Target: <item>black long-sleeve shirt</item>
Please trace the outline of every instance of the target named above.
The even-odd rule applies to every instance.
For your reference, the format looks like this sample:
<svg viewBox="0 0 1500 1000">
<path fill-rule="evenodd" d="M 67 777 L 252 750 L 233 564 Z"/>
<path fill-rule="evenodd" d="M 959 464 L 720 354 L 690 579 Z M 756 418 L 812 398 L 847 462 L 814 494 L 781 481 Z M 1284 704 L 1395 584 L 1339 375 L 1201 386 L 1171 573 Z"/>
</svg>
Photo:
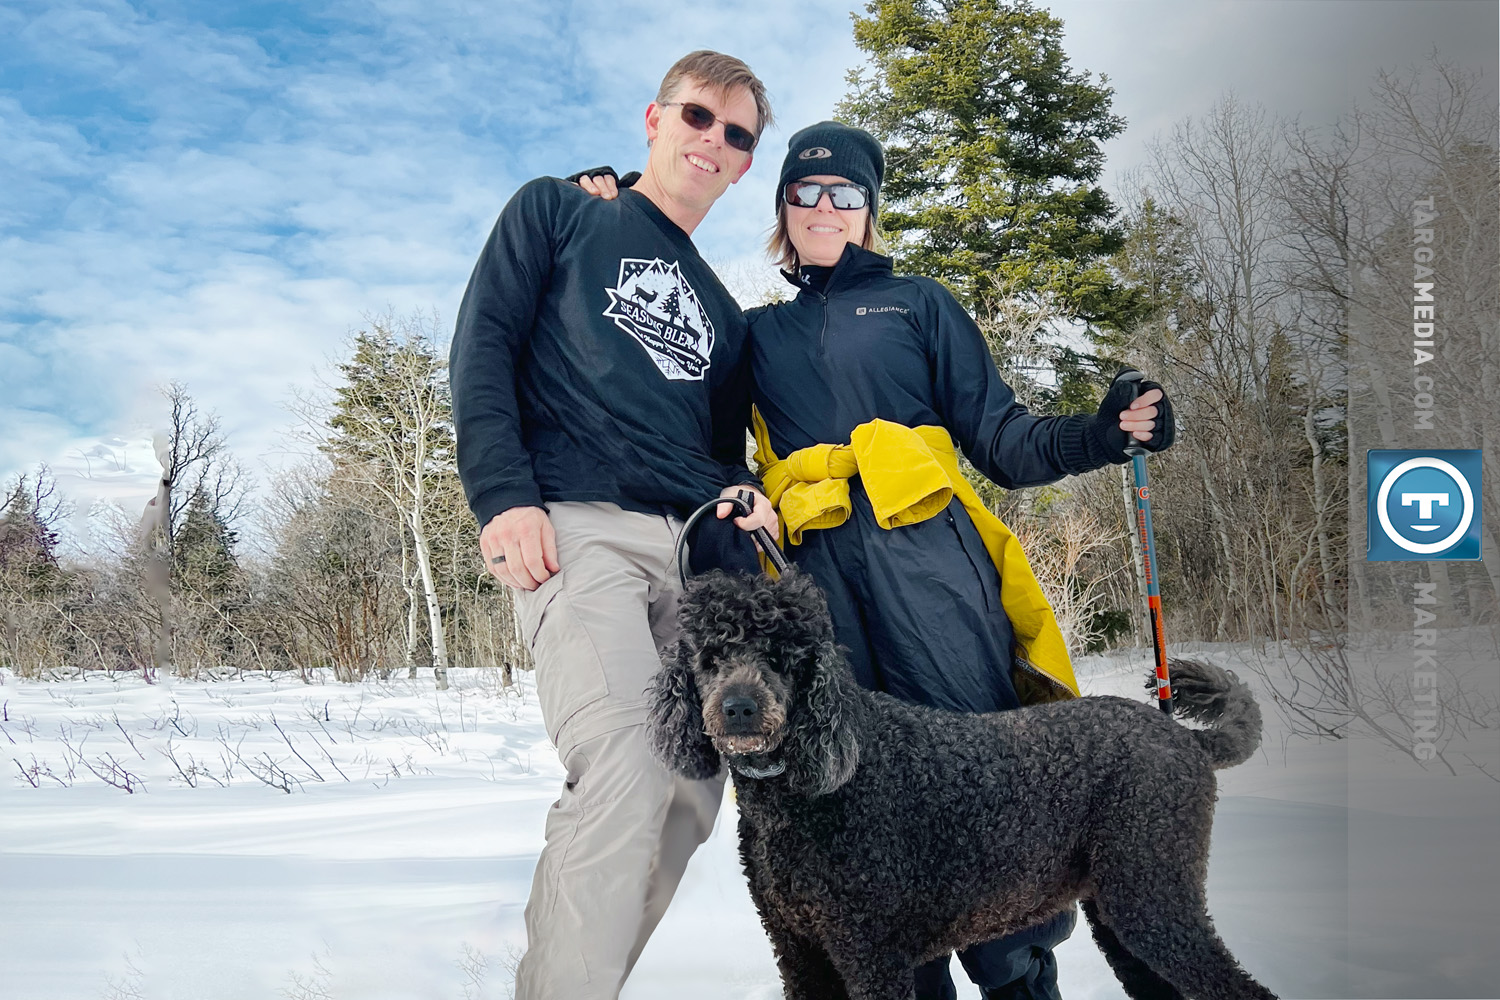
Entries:
<svg viewBox="0 0 1500 1000">
<path fill-rule="evenodd" d="M 609 501 L 629 510 L 684 514 L 729 484 L 755 481 L 744 465 L 744 435 L 749 405 L 748 353 L 742 311 L 701 258 L 687 234 L 644 196 L 626 189 L 614 202 L 595 198 L 567 181 L 543 177 L 524 185 L 504 208 L 479 258 L 460 308 L 449 360 L 459 471 L 472 510 L 481 527 L 504 510 L 554 501 Z"/>
</svg>

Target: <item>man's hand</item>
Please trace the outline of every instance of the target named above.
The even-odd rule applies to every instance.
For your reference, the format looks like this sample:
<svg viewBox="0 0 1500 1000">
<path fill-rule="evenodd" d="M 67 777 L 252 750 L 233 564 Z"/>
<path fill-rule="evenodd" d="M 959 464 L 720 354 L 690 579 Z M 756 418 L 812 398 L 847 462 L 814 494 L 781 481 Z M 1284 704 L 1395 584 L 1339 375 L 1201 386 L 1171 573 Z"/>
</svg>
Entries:
<svg viewBox="0 0 1500 1000">
<path fill-rule="evenodd" d="M 496 516 L 481 530 L 480 545 L 486 569 L 506 586 L 529 591 L 534 590 L 559 570 L 554 530 L 545 511 L 538 507 L 514 507 Z"/>
<path fill-rule="evenodd" d="M 779 521 L 775 510 L 766 496 L 751 485 L 736 485 L 724 488 L 721 492 L 721 497 L 735 498 L 742 490 L 751 493 L 754 499 L 754 509 L 750 515 L 735 518 L 735 525 L 748 532 L 758 527 L 765 527 L 774 538 L 779 535 Z M 718 506 L 716 514 L 719 519 L 723 519 L 735 510 L 734 506 L 726 503 Z"/>
</svg>

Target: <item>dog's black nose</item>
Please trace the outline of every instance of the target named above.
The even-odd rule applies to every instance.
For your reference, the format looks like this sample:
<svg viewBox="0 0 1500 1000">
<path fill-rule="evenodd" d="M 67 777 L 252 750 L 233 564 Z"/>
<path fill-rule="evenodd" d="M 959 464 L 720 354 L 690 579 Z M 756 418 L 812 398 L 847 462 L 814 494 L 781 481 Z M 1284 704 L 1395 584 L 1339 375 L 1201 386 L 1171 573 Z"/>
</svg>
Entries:
<svg viewBox="0 0 1500 1000">
<path fill-rule="evenodd" d="M 727 732 L 732 734 L 758 732 L 760 728 L 758 705 L 753 698 L 742 695 L 731 695 L 723 699 L 721 706 Z"/>
</svg>

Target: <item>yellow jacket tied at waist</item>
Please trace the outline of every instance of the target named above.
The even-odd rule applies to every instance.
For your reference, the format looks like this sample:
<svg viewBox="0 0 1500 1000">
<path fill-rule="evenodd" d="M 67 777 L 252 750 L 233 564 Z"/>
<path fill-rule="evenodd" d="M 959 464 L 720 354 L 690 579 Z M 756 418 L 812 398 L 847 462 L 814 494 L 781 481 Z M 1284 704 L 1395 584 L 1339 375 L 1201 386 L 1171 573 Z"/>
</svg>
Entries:
<svg viewBox="0 0 1500 1000">
<path fill-rule="evenodd" d="M 1078 696 L 1078 687 L 1066 646 L 1052 610 L 1014 533 L 985 506 L 960 471 L 957 451 L 946 428 L 929 425 L 910 427 L 877 418 L 854 428 L 848 445 L 818 444 L 795 451 L 782 460 L 774 455 L 765 423 L 757 412 L 753 415 L 759 471 L 767 495 L 778 512 L 788 542 L 798 545 L 804 531 L 835 528 L 852 514 L 849 480 L 859 474 L 879 527 L 888 530 L 926 520 L 941 513 L 956 495 L 974 523 L 1000 578 L 1001 603 L 1012 624 L 1022 668 L 1013 679 L 1024 704 Z"/>
</svg>

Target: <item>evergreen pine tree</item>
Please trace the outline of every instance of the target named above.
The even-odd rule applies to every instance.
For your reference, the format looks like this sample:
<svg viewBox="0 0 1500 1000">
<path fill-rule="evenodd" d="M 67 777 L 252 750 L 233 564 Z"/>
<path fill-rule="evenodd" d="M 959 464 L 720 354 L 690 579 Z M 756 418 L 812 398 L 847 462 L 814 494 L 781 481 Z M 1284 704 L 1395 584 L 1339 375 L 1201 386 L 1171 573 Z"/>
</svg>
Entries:
<svg viewBox="0 0 1500 1000">
<path fill-rule="evenodd" d="M 1121 246 L 1122 232 L 1114 220 L 1116 209 L 1098 183 L 1103 164 L 1102 144 L 1122 130 L 1125 122 L 1110 112 L 1112 89 L 1071 68 L 1061 44 L 1063 22 L 1025 0 L 871 0 L 865 16 L 855 18 L 854 41 L 871 58 L 867 67 L 849 73 L 851 92 L 838 111 L 842 119 L 870 130 L 885 146 L 888 163 L 880 221 L 904 270 L 942 280 L 979 317 L 998 292 L 1048 298 L 1062 315 L 1092 321 L 1108 320 L 1122 305 L 1106 259 Z"/>
<path fill-rule="evenodd" d="M 0 576 L 8 589 L 18 593 L 39 593 L 54 585 L 61 576 L 57 553 L 60 539 L 52 525 L 62 508 L 52 498 L 56 487 L 45 465 L 35 475 L 21 474 L 0 500 Z"/>
<path fill-rule="evenodd" d="M 237 533 L 226 524 L 220 512 L 215 509 L 205 490 L 200 487 L 194 490 L 185 509 L 181 525 L 176 532 L 172 554 L 174 566 L 174 578 L 186 586 L 192 587 L 204 596 L 222 597 L 237 569 L 233 548 L 237 540 Z"/>
</svg>

